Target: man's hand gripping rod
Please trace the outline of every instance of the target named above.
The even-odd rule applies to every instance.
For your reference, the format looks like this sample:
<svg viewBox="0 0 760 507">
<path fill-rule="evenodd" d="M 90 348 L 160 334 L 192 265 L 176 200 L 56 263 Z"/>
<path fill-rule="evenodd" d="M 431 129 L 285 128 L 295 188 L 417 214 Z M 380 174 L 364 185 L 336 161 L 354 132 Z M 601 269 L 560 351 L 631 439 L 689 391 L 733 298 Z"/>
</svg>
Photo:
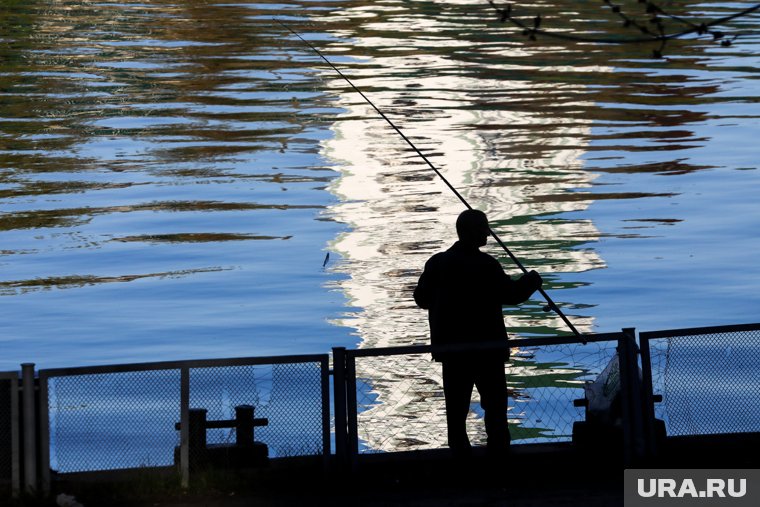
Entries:
<svg viewBox="0 0 760 507">
<path fill-rule="evenodd" d="M 468 209 L 474 209 L 433 164 L 429 160 L 410 140 L 386 115 L 330 61 L 314 46 L 306 40 L 298 33 L 280 20 L 276 19 L 274 20 L 290 32 L 311 49 L 349 84 L 351 88 L 359 94 L 406 142 L 427 164 L 440 178 L 446 185 Z M 544 307 L 544 311 L 554 310 L 574 334 L 585 344 L 586 340 L 584 338 L 544 290 L 540 287 L 538 290 L 545 299 L 548 304 Z M 520 261 L 509 249 L 496 234 L 493 230 L 489 228 L 490 234 L 499 245 L 508 255 L 518 268 L 524 273 L 528 273 L 528 271 Z"/>
</svg>

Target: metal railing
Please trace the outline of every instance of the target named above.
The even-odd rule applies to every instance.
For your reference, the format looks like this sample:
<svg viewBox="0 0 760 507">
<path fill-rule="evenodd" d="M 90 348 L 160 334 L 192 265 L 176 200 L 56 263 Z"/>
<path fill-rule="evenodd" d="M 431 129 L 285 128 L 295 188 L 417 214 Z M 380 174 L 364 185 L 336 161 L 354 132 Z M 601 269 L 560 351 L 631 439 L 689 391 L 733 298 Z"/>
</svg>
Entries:
<svg viewBox="0 0 760 507">
<path fill-rule="evenodd" d="M 17 496 L 20 489 L 20 464 L 19 401 L 18 397 L 19 389 L 19 377 L 17 372 L 0 372 L 0 485 L 7 487 L 12 496 Z"/>
<path fill-rule="evenodd" d="M 446 423 L 440 364 L 431 360 L 432 346 L 407 346 L 375 349 L 334 349 L 336 436 L 336 452 L 352 464 L 359 455 L 381 452 L 437 449 L 446 447 Z M 573 400 L 584 397 L 585 383 L 594 379 L 610 362 L 622 343 L 634 340 L 628 334 L 621 332 L 585 336 L 587 343 L 582 345 L 575 336 L 552 338 L 533 338 L 510 340 L 507 346 L 512 350 L 507 372 L 510 401 L 509 421 L 513 444 L 564 441 L 571 440 L 573 423 L 584 419 L 582 408 L 573 409 Z M 476 445 L 483 443 L 485 436 L 481 424 L 469 424 L 470 439 Z M 483 418 L 475 397 L 470 416 L 471 420 Z M 452 352 L 471 351 L 472 347 L 452 347 Z M 345 384 L 345 392 L 339 389 Z"/>
<path fill-rule="evenodd" d="M 446 448 L 446 424 L 440 365 L 431 359 L 431 345 L 374 349 L 333 348 L 332 371 L 328 354 L 186 361 L 39 370 L 37 380 L 33 364 L 22 364 L 22 373 L 0 373 L 0 485 L 9 484 L 13 493 L 49 489 L 53 475 L 135 468 L 178 467 L 184 486 L 188 486 L 193 458 L 189 430 L 190 409 L 205 409 L 209 421 L 231 420 L 236 406 L 253 405 L 256 418 L 267 418 L 268 425 L 255 428 L 255 439 L 268 445 L 270 456 L 331 455 L 330 374 L 332 378 L 336 462 L 355 465 L 363 454 Z M 585 397 L 587 384 L 613 363 L 614 381 L 619 392 L 625 461 L 656 454 L 658 438 L 654 427 L 659 418 L 664 421 L 668 436 L 760 432 L 760 399 L 756 396 L 760 369 L 760 324 L 640 332 L 638 347 L 634 330 L 585 336 L 586 343 L 579 343 L 576 336 L 509 340 L 511 356 L 506 368 L 510 398 L 509 423 L 514 444 L 571 441 L 574 425 L 587 416 L 572 401 Z M 212 424 L 205 434 L 207 444 L 225 444 L 236 440 L 235 429 Z M 483 443 L 482 415 L 475 397 L 470 416 L 471 442 Z"/>
<path fill-rule="evenodd" d="M 137 468 L 167 467 L 178 461 L 184 486 L 189 483 L 191 452 L 189 444 L 189 414 L 191 408 L 206 408 L 209 420 L 231 420 L 237 405 L 253 405 L 257 417 L 268 418 L 269 424 L 256 430 L 256 439 L 268 444 L 269 456 L 330 455 L 329 359 L 328 355 L 313 355 L 202 360 L 39 370 L 40 455 L 43 491 L 49 488 L 52 474 Z M 235 429 L 220 428 L 207 430 L 208 444 L 235 442 Z"/>
<path fill-rule="evenodd" d="M 664 420 L 668 436 L 760 432 L 760 398 L 757 393 L 760 382 L 760 324 L 747 324 L 657 331 L 640 333 L 643 381 L 647 422 L 651 425 L 654 418 Z M 662 396 L 662 403 L 654 403 L 656 396 Z"/>
</svg>

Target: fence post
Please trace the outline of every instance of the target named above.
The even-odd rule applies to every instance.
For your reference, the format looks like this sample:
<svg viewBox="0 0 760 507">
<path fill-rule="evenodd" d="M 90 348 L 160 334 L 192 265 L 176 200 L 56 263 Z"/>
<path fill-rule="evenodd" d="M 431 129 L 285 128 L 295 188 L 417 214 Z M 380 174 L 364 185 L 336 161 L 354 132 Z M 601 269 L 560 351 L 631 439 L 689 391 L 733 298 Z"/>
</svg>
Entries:
<svg viewBox="0 0 760 507">
<path fill-rule="evenodd" d="M 624 328 L 619 344 L 619 353 L 621 382 L 623 429 L 625 446 L 624 453 L 625 464 L 629 465 L 641 458 L 644 453 L 644 442 L 642 418 L 641 414 L 643 403 L 642 396 L 641 381 L 639 376 L 638 353 L 635 337 L 635 328 Z"/>
<path fill-rule="evenodd" d="M 37 414 L 39 431 L 38 436 L 39 447 L 38 452 L 39 467 L 38 468 L 39 476 L 38 481 L 42 495 L 48 495 L 51 488 L 52 477 L 50 463 L 50 418 L 49 395 L 48 391 L 49 385 L 49 378 L 44 370 L 38 372 L 37 384 L 38 406 L 38 410 Z"/>
<path fill-rule="evenodd" d="M 11 493 L 13 498 L 18 498 L 20 492 L 21 472 L 20 468 L 19 421 L 19 378 L 15 373 L 9 378 L 10 388 L 10 400 L 11 404 L 10 409 L 11 443 Z"/>
<path fill-rule="evenodd" d="M 23 430 L 24 490 L 28 493 L 34 493 L 37 487 L 37 450 L 36 446 L 37 430 L 35 403 L 35 367 L 34 363 L 22 363 L 22 412 Z"/>
<path fill-rule="evenodd" d="M 335 447 L 337 460 L 340 465 L 344 465 L 347 460 L 348 439 L 347 428 L 346 388 L 345 361 L 345 347 L 333 347 L 333 378 L 335 426 Z"/>
<path fill-rule="evenodd" d="M 358 454 L 358 433 L 356 381 L 356 357 L 352 354 L 348 353 L 346 356 L 346 399 L 347 421 L 348 445 L 348 456 L 350 468 L 352 472 L 356 470 Z"/>
<path fill-rule="evenodd" d="M 181 485 L 184 489 L 189 487 L 190 467 L 190 383 L 189 366 L 182 366 L 180 370 L 180 458 L 181 480 Z"/>
<path fill-rule="evenodd" d="M 645 333 L 639 333 L 639 346 L 641 357 L 642 371 L 643 409 L 642 407 L 644 420 L 643 423 L 646 448 L 645 449 L 645 458 L 651 458 L 658 454 L 657 440 L 657 436 L 655 428 L 655 415 L 653 385 L 652 375 L 651 356 L 649 338 L 645 336 Z"/>
<path fill-rule="evenodd" d="M 329 460 L 331 453 L 330 422 L 330 398 L 329 383 L 330 379 L 329 356 L 325 354 L 321 359 L 320 363 L 321 381 L 322 411 L 323 456 L 325 469 L 329 464 Z"/>
</svg>

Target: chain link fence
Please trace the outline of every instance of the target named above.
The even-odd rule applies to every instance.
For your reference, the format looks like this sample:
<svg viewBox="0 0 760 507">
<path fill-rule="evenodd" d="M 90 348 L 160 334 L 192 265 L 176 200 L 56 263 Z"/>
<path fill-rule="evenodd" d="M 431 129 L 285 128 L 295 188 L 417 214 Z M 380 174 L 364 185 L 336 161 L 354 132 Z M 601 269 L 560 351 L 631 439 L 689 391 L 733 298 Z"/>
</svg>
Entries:
<svg viewBox="0 0 760 507">
<path fill-rule="evenodd" d="M 267 424 L 254 429 L 255 440 L 268 444 L 270 457 L 317 455 L 325 453 L 323 436 L 322 365 L 316 362 L 259 365 L 246 365 L 231 367 L 196 368 L 190 369 L 190 407 L 202 407 L 206 409 L 208 420 L 235 420 L 235 407 L 243 405 L 254 406 L 256 419 L 267 419 Z M 219 428 L 207 430 L 207 444 L 234 444 L 237 440 L 236 428 Z"/>
<path fill-rule="evenodd" d="M 425 347 L 409 347 L 406 352 L 400 349 L 347 351 L 349 361 L 353 361 L 355 375 L 356 445 L 360 454 L 434 449 L 447 447 L 446 414 L 440 363 L 433 362 L 429 353 L 416 353 Z M 547 344 L 545 339 L 513 340 L 510 360 L 506 366 L 509 400 L 508 417 L 513 444 L 571 440 L 573 423 L 585 419 L 584 409 L 574 407 L 573 400 L 584 397 L 584 384 L 595 379 L 615 356 L 618 334 L 612 334 L 586 344 L 564 343 Z M 485 445 L 484 414 L 475 388 L 468 420 L 468 431 L 472 445 Z"/>
<path fill-rule="evenodd" d="M 183 389 L 186 389 L 187 409 L 205 409 L 208 422 L 228 421 L 232 427 L 206 429 L 206 441 L 209 446 L 234 445 L 237 439 L 235 428 L 235 406 L 253 405 L 256 418 L 268 418 L 268 425 L 255 428 L 255 439 L 267 445 L 269 457 L 329 454 L 329 415 L 327 355 L 198 361 L 91 367 L 40 371 L 41 409 L 48 433 L 43 440 L 43 474 L 48 462 L 50 471 L 64 473 L 173 466 L 179 464 L 181 441 L 179 427 L 182 411 Z"/>
<path fill-rule="evenodd" d="M 60 473 L 147 467 L 168 466 L 173 464 L 173 450 L 178 442 L 177 431 L 173 428 L 180 415 L 180 371 L 176 369 L 151 370 L 52 376 L 47 381 L 49 430 L 50 468 Z"/>
<path fill-rule="evenodd" d="M 655 417 L 665 421 L 668 436 L 760 432 L 760 399 L 757 394 L 760 377 L 760 324 L 639 333 L 640 341 L 648 343 L 652 375 L 650 393 L 662 396 L 662 402 L 655 404 Z"/>
<path fill-rule="evenodd" d="M 21 467 L 19 398 L 22 391 L 17 372 L 0 373 L 0 489 L 18 490 L 20 474 L 33 485 L 36 478 L 26 476 L 39 468 L 43 487 L 50 484 L 51 474 L 180 466 L 184 483 L 193 458 L 189 426 L 181 430 L 178 425 L 199 408 L 209 427 L 202 432 L 205 447 L 231 448 L 238 440 L 236 407 L 253 406 L 254 439 L 266 444 L 269 457 L 331 454 L 330 374 L 328 354 L 318 355 L 154 363 L 47 370 L 39 370 L 39 414 L 39 431 L 39 464 Z M 760 432 L 760 399 L 756 396 L 760 369 L 760 324 L 649 332 L 639 334 L 643 405 L 646 412 L 659 394 L 663 402 L 655 404 L 653 416 L 665 421 L 668 436 Z M 337 417 L 341 393 L 341 448 L 360 454 L 446 448 L 446 415 L 440 363 L 432 361 L 429 346 L 344 350 L 335 365 L 335 437 L 338 444 Z M 573 424 L 586 419 L 585 408 L 575 407 L 573 401 L 585 397 L 587 388 L 612 362 L 626 332 L 584 336 L 588 343 L 578 343 L 575 337 L 510 340 L 511 356 L 505 367 L 508 385 L 508 418 L 514 444 L 571 441 Z M 469 433 L 473 445 L 485 445 L 483 413 L 475 390 L 469 416 Z M 23 377 L 33 385 L 34 369 Z M 24 424 L 35 428 L 34 419 L 27 421 L 25 409 Z"/>
<path fill-rule="evenodd" d="M 584 344 L 574 343 L 537 346 L 526 345 L 514 350 L 508 368 L 510 395 L 510 429 L 514 443 L 531 443 L 571 441 L 574 422 L 585 420 L 585 408 L 574 406 L 574 400 L 584 398 L 586 382 L 594 382 L 615 356 L 618 343 L 616 335 L 611 341 L 595 341 Z"/>
</svg>

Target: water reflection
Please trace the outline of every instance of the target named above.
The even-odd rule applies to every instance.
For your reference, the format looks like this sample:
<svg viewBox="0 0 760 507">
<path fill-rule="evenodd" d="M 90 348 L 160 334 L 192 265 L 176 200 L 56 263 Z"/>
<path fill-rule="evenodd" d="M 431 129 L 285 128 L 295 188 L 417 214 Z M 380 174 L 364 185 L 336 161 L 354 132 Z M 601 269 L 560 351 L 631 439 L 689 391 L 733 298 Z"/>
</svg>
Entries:
<svg viewBox="0 0 760 507">
<path fill-rule="evenodd" d="M 369 6 L 348 2 L 346 7 L 302 31 L 326 26 L 341 39 L 322 46 L 330 55 L 356 55 L 356 60 L 341 60 L 345 71 L 474 205 L 487 212 L 496 231 L 529 268 L 539 269 L 545 276 L 549 293 L 561 304 L 581 333 L 597 329 L 595 306 L 577 290 L 593 285 L 593 273 L 609 266 L 592 244 L 609 240 L 653 240 L 667 234 L 662 228 L 683 223 L 683 215 L 672 215 L 658 203 L 683 202 L 680 185 L 657 182 L 635 185 L 615 175 L 683 176 L 719 167 L 709 160 L 688 153 L 709 144 L 711 137 L 701 126 L 710 119 L 724 87 L 721 73 L 711 73 L 712 62 L 704 56 L 705 43 L 697 40 L 674 41 L 668 48 L 669 61 L 647 61 L 647 47 L 598 47 L 543 39 L 533 43 L 517 42 L 468 1 L 425 6 L 379 2 Z M 414 306 L 410 293 L 426 259 L 454 241 L 453 222 L 462 206 L 394 132 L 339 78 L 326 70 L 324 76 L 345 111 L 333 128 L 335 135 L 322 143 L 325 154 L 341 168 L 341 177 L 329 188 L 342 199 L 330 213 L 352 227 L 331 245 L 344 259 L 335 269 L 348 275 L 338 284 L 358 310 L 338 322 L 356 329 L 361 348 L 427 343 L 427 325 L 424 314 Z M 441 379 L 436 364 L 415 361 L 414 375 L 409 372 L 408 357 L 356 365 L 366 403 L 359 418 L 367 451 L 440 446 L 443 441 L 442 402 L 425 395 Z M 524 425 L 522 438 L 567 436 L 567 415 L 573 397 L 581 397 L 578 381 L 602 370 L 610 358 L 609 347 L 587 353 L 530 351 L 511 367 L 515 386 L 512 421 Z M 560 395 L 566 405 L 557 409 L 562 421 L 527 421 L 521 400 L 541 399 L 543 387 L 570 387 L 566 379 L 555 378 L 539 388 L 536 378 L 547 378 L 547 363 L 576 379 L 574 395 Z M 566 333 L 556 316 L 541 313 L 539 301 L 506 313 L 508 327 L 519 335 Z M 610 202 L 628 211 L 617 227 L 600 232 L 588 211 L 593 203 Z M 573 4 L 573 22 L 597 24 L 597 7 Z M 561 2 L 533 6 L 562 28 L 570 28 L 555 14 Z M 390 416 L 389 405 L 399 418 L 391 430 L 379 421 Z M 507 271 L 518 272 L 493 244 L 489 251 L 503 258 Z M 733 95 L 730 100 L 757 100 Z"/>
<path fill-rule="evenodd" d="M 750 32 L 729 49 L 695 37 L 668 43 L 663 60 L 650 60 L 651 46 L 603 46 L 543 39 L 528 41 L 516 30 L 496 22 L 487 2 L 330 1 L 240 4 L 161 0 L 96 3 L 86 1 L 8 2 L 0 15 L 0 282 L 1 370 L 32 360 L 46 366 L 239 355 L 321 352 L 334 345 L 378 346 L 427 342 L 424 315 L 412 305 L 410 292 L 426 257 L 453 242 L 453 219 L 462 208 L 412 151 L 312 54 L 271 19 L 280 16 L 322 47 L 393 118 L 473 205 L 489 213 L 494 228 L 526 265 L 544 272 L 548 290 L 580 330 L 615 330 L 628 325 L 649 329 L 745 321 L 757 311 L 758 297 L 752 283 L 760 274 L 752 253 L 757 250 L 756 171 L 758 36 Z M 620 34 L 619 21 L 600 4 L 554 1 L 519 6 L 521 17 L 541 13 L 547 29 Z M 549 357 L 529 357 L 514 372 L 517 399 L 538 399 L 540 394 L 526 378 L 597 363 L 580 353 L 548 352 Z M 567 332 L 536 300 L 505 315 L 515 335 L 554 334 Z M 669 9 L 717 18 L 747 3 L 711 5 L 676 2 Z M 739 29 L 757 31 L 757 16 L 735 21 Z M 337 255 L 322 269 L 327 243 Z M 405 443 L 434 437 L 409 433 Z M 387 392 L 367 382 L 382 402 Z M 427 385 L 409 399 L 424 399 Z M 402 365 L 388 369 L 400 379 Z"/>
<path fill-rule="evenodd" d="M 531 99 L 519 82 L 493 79 L 485 74 L 464 75 L 440 70 L 458 66 L 451 56 L 426 53 L 424 58 L 418 56 L 414 71 L 404 67 L 406 58 L 385 57 L 376 64 L 366 61 L 352 68 L 353 81 L 384 109 L 467 200 L 488 214 L 496 231 L 529 266 L 540 267 L 550 290 L 559 288 L 552 283 L 553 273 L 580 272 L 605 266 L 593 249 L 570 250 L 578 237 L 595 238 L 599 234 L 591 221 L 537 220 L 541 217 L 586 209 L 587 200 L 565 192 L 591 186 L 595 175 L 584 171 L 578 139 L 587 138 L 590 124 L 579 121 L 564 127 L 534 114 L 494 107 L 494 88 L 507 97 L 511 88 Z M 338 92 L 345 119 L 334 126 L 335 136 L 323 143 L 325 154 L 342 166 L 342 176 L 330 187 L 342 200 L 330 210 L 337 219 L 350 223 L 352 228 L 332 245 L 345 259 L 339 268 L 351 275 L 339 284 L 360 311 L 340 323 L 356 328 L 363 348 L 427 343 L 427 318 L 414 304 L 410 294 L 427 258 L 455 241 L 453 222 L 463 206 L 384 123 L 373 117 L 351 91 Z M 359 363 L 356 371 L 376 397 L 359 416 L 368 449 L 439 447 L 445 443 L 444 400 L 424 393 L 441 390 L 439 366 L 427 360 L 414 362 L 416 369 L 410 374 L 408 357 L 391 357 L 381 361 Z M 374 18 L 372 28 L 404 33 L 403 39 L 413 46 L 420 39 L 412 33 L 436 33 L 444 28 L 440 19 L 415 19 L 412 23 L 397 11 L 382 22 Z M 509 327 L 547 333 L 556 333 L 563 327 L 556 317 L 541 315 L 536 301 L 526 309 L 507 313 Z M 531 147 L 523 144 L 528 136 L 506 136 L 493 126 L 519 125 L 531 133 Z M 376 39 L 365 41 L 359 33 L 352 40 L 353 45 L 381 50 Z M 573 323 L 583 332 L 591 331 L 592 319 L 576 316 Z M 488 251 L 502 258 L 509 272 L 518 271 L 493 244 Z M 395 415 L 399 425 L 390 431 L 381 421 Z M 376 79 L 376 66 L 387 65 L 393 78 L 383 73 Z M 505 152 L 504 146 L 520 147 L 519 159 Z M 481 432 L 473 427 L 472 439 L 482 440 Z M 545 146 L 542 136 L 551 137 L 552 149 Z M 537 100 L 547 100 L 541 90 L 534 91 Z M 401 407 L 387 415 L 388 404 Z M 519 421 L 516 408 L 511 420 Z M 406 400 L 397 400 L 399 390 Z M 427 422 L 413 425 L 410 420 Z"/>
<path fill-rule="evenodd" d="M 348 333 L 324 321 L 345 302 L 339 294 L 324 297 L 323 283 L 334 275 L 320 270 L 324 245 L 343 226 L 319 219 L 321 211 L 333 198 L 323 190 L 336 174 L 319 159 L 319 141 L 329 134 L 325 126 L 309 121 L 312 114 L 333 112 L 306 60 L 283 46 L 269 19 L 257 19 L 273 6 L 153 0 L 146 2 L 11 2 L 0 13 L 8 22 L 0 23 L 0 182 L 2 250 L 0 284 L 2 295 L 3 369 L 16 368 L 20 362 L 33 361 L 45 366 L 165 359 L 323 351 L 312 344 L 318 335 L 332 344 L 348 340 Z M 111 337 L 106 347 L 92 347 L 104 334 Z M 66 345 L 53 356 L 47 353 L 53 343 Z"/>
</svg>

